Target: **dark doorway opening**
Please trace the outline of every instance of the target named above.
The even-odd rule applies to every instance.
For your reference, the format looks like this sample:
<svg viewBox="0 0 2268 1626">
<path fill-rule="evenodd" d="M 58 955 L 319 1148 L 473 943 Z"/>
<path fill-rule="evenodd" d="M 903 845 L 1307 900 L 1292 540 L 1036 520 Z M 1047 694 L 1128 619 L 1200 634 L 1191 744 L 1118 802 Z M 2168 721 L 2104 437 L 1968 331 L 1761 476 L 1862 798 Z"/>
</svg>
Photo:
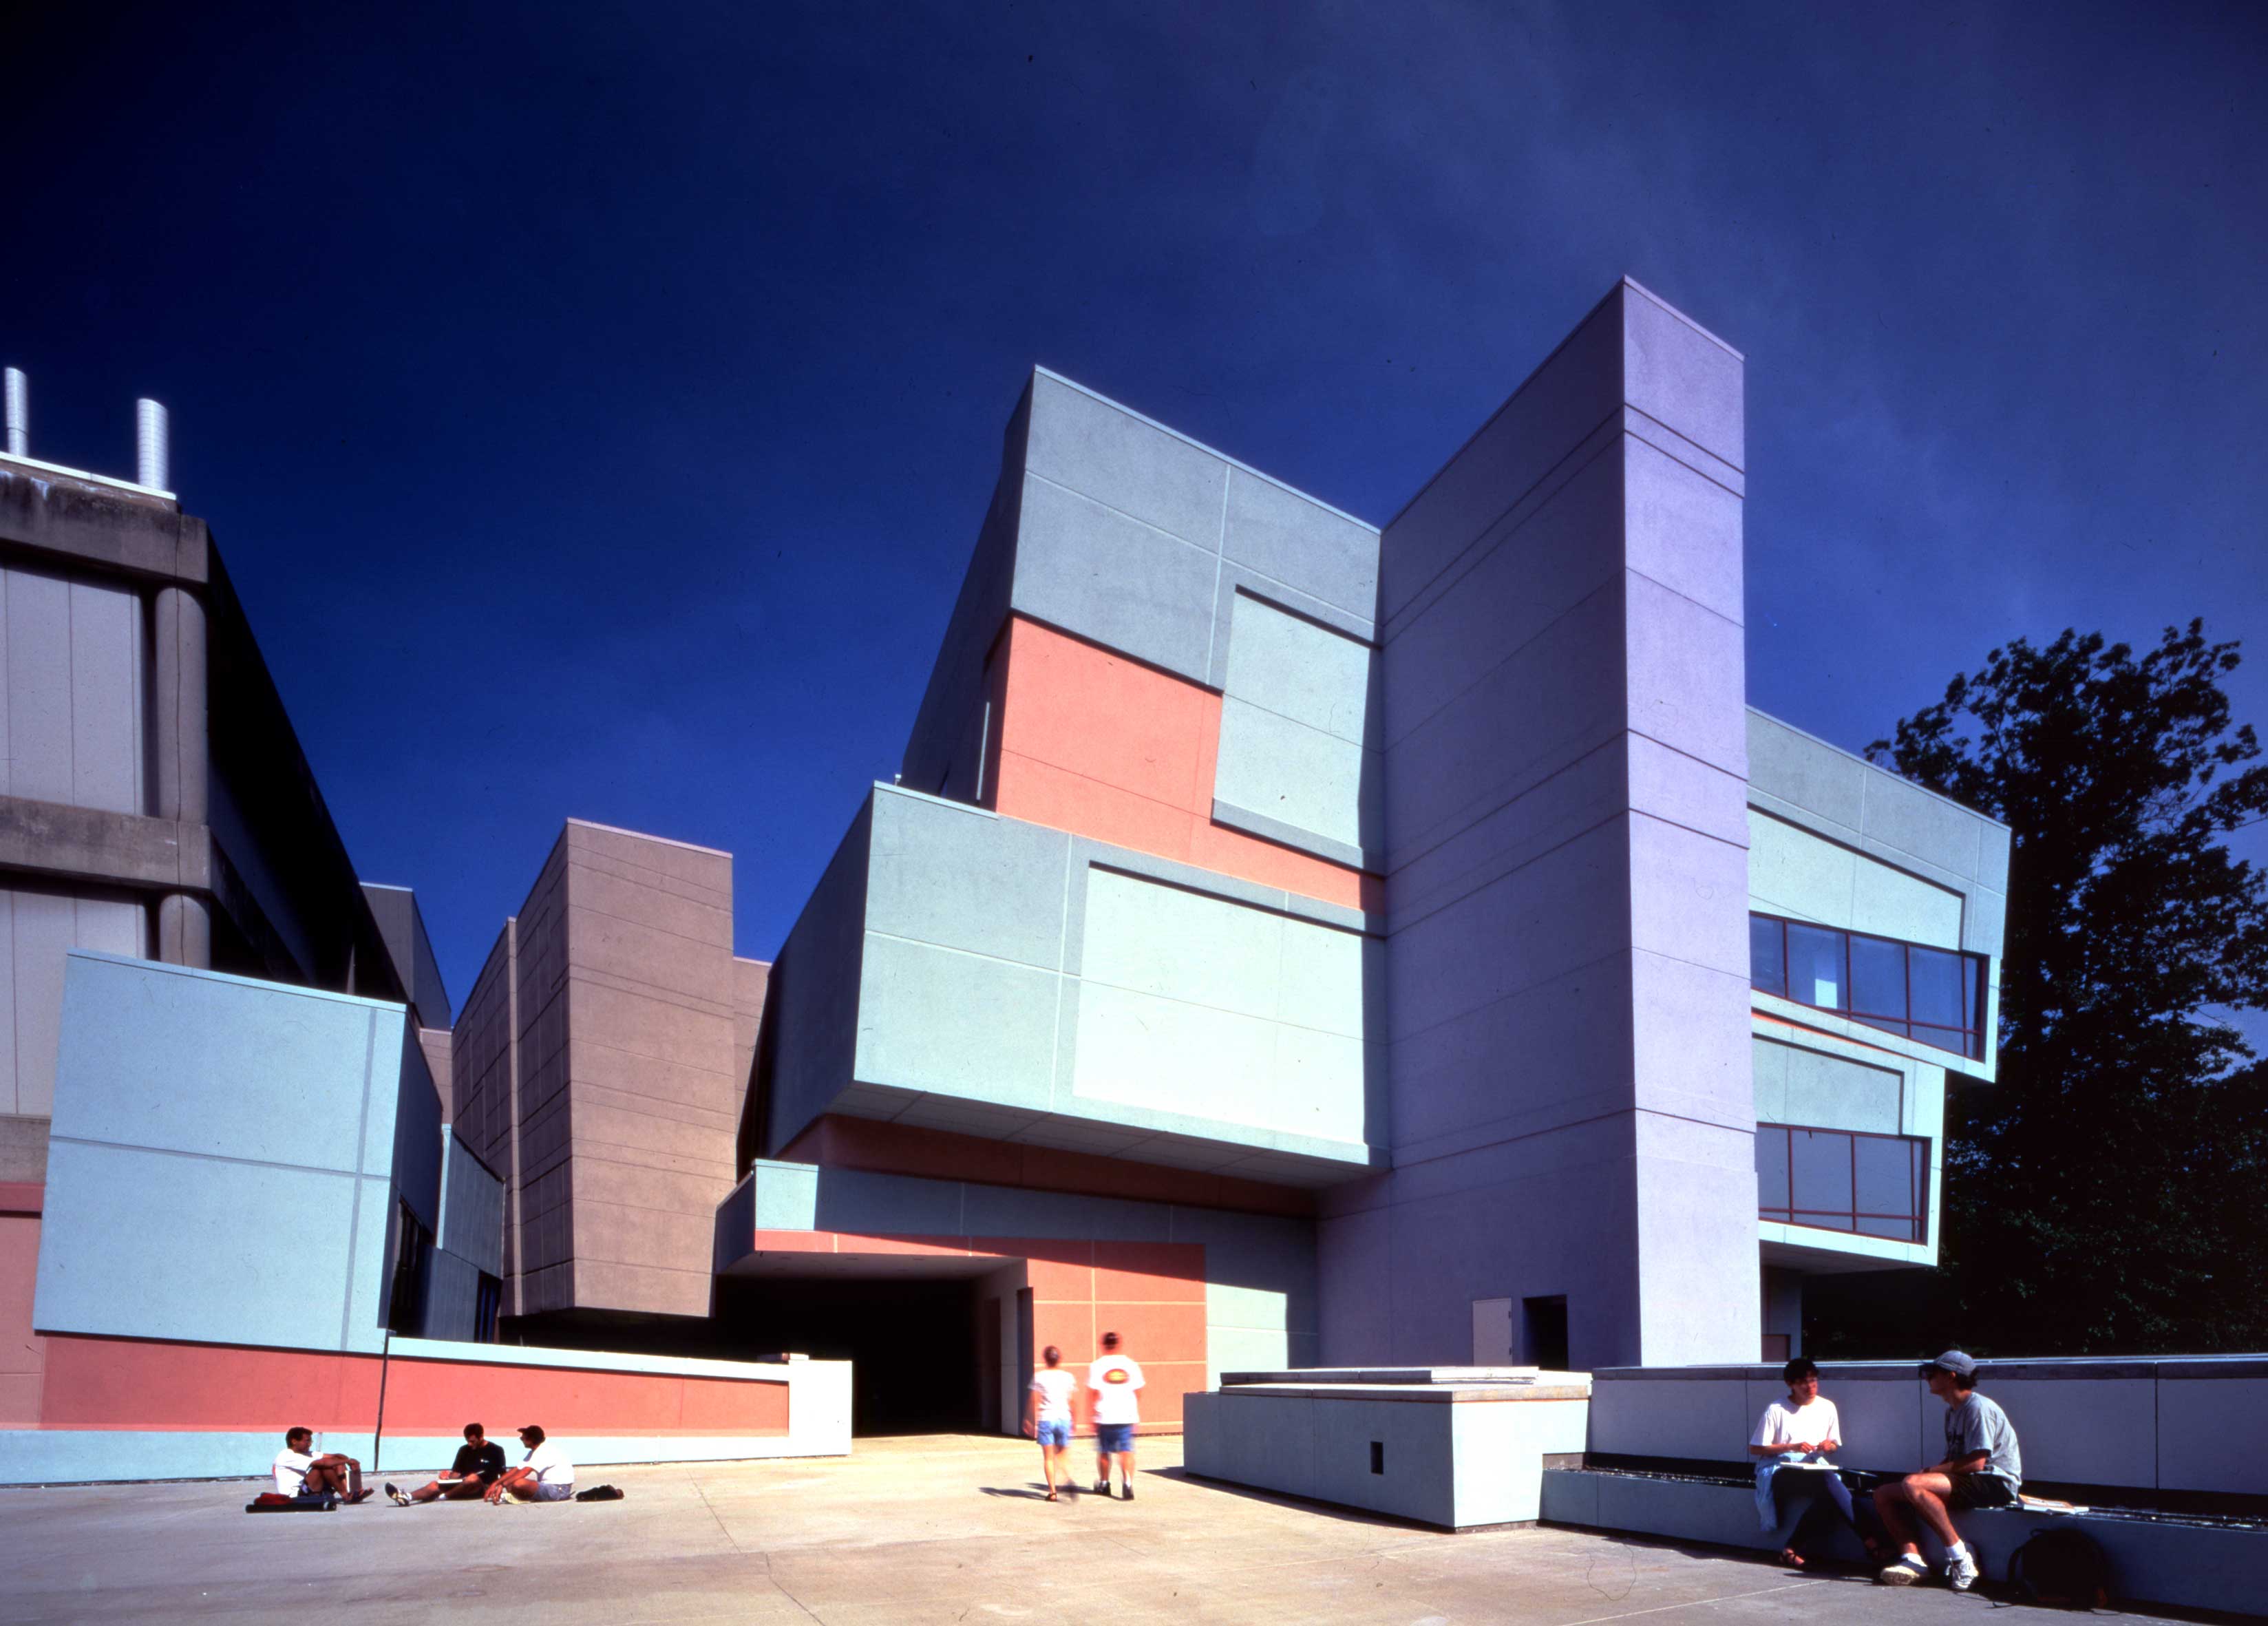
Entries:
<svg viewBox="0 0 2268 1626">
<path fill-rule="evenodd" d="M 856 1436 L 976 1431 L 982 1427 L 976 1283 L 973 1280 L 912 1277 L 810 1279 L 767 1277 L 718 1279 L 715 1323 L 723 1340 L 738 1358 L 784 1350 L 853 1362 L 852 1432 Z"/>
<path fill-rule="evenodd" d="M 1563 1295 L 1523 1299 L 1522 1342 L 1525 1363 L 1550 1371 L 1569 1371 L 1568 1321 L 1566 1299 Z"/>
</svg>

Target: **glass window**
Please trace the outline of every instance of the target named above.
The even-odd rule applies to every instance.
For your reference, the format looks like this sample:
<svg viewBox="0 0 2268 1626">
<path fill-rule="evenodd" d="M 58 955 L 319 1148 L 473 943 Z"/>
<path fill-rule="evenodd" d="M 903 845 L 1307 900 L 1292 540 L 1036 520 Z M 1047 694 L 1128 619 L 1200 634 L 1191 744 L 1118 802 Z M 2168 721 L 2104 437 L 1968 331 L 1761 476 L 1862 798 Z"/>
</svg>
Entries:
<svg viewBox="0 0 2268 1626">
<path fill-rule="evenodd" d="M 1909 949 L 1911 990 L 1911 1020 L 1945 1028 L 1962 1029 L 1970 1025 L 1964 1019 L 1965 1004 L 1962 990 L 1964 963 L 1961 955 L 1917 945 Z"/>
<path fill-rule="evenodd" d="M 1872 1017 L 1904 1019 L 1906 1013 L 1906 945 L 1898 942 L 1853 934 L 1850 938 L 1851 1010 Z"/>
<path fill-rule="evenodd" d="M 1776 918 L 1751 914 L 1750 925 L 1751 980 L 1753 988 L 1785 997 L 1786 987 L 1786 971 L 1782 923 Z"/>
<path fill-rule="evenodd" d="M 1789 923 L 1786 929 L 1790 999 L 1820 1008 L 1840 1011 L 1846 1008 L 1845 933 L 1828 929 Z"/>
<path fill-rule="evenodd" d="M 1793 1207 L 1800 1223 L 1845 1230 L 1852 1229 L 1852 1137 L 1836 1131 L 1791 1129 L 1790 1137 Z"/>
<path fill-rule="evenodd" d="M 1789 1192 L 1788 1131 L 1778 1126 L 1758 1125 L 1755 1144 L 1760 1210 L 1769 1217 L 1786 1220 L 1788 1217 Z"/>
</svg>

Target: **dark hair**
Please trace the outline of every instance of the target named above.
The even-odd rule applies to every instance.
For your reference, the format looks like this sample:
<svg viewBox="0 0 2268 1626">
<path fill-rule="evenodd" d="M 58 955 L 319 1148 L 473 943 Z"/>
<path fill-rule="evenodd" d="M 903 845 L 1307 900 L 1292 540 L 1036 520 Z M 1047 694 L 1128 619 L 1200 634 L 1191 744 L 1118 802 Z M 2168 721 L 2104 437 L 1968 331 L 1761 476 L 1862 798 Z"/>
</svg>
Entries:
<svg viewBox="0 0 2268 1626">
<path fill-rule="evenodd" d="M 1809 1357 L 1797 1357 L 1786 1362 L 1780 1374 L 1784 1382 L 1791 1386 L 1805 1378 L 1816 1376 L 1819 1369 Z"/>
<path fill-rule="evenodd" d="M 305 1426 L 293 1426 L 286 1430 L 284 1438 L 288 1447 L 293 1440 L 305 1437 L 312 1438 L 313 1430 Z"/>
<path fill-rule="evenodd" d="M 1061 1352 L 1058 1347 L 1051 1344 L 1043 1348 L 1042 1356 L 1045 1365 L 1049 1367 L 1057 1367 L 1061 1358 Z"/>
<path fill-rule="evenodd" d="M 1114 1331 L 1107 1331 L 1101 1335 L 1101 1347 L 1106 1350 L 1113 1350 L 1118 1347 L 1120 1341 L 1119 1335 Z"/>
<path fill-rule="evenodd" d="M 480 1423 L 470 1423 L 464 1426 L 463 1436 L 468 1439 L 476 1435 L 485 1437 L 485 1429 Z"/>
<path fill-rule="evenodd" d="M 523 1436 L 533 1436 L 534 1443 L 541 1444 L 546 1438 L 545 1431 L 538 1425 L 526 1425 L 518 1431 Z"/>
</svg>

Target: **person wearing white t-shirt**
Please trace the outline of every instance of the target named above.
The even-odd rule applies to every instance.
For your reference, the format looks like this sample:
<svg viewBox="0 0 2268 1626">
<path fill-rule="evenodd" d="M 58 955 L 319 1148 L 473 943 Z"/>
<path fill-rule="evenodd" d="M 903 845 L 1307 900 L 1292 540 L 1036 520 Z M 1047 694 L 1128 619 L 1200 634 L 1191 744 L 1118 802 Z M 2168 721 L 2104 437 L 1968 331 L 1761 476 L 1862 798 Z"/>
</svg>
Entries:
<svg viewBox="0 0 2268 1626">
<path fill-rule="evenodd" d="M 1073 1404 L 1078 1385 L 1073 1373 L 1060 1369 L 1061 1350 L 1051 1344 L 1042 1350 L 1043 1367 L 1034 1374 L 1027 1399 L 1024 1431 L 1039 1443 L 1047 1485 L 1047 1501 L 1057 1501 L 1058 1472 L 1066 1489 L 1071 1479 L 1064 1460 L 1073 1429 Z"/>
<path fill-rule="evenodd" d="M 1769 1403 L 1752 1436 L 1748 1450 L 1756 1460 L 1756 1503 L 1761 1528 L 1774 1532 L 1794 1521 L 1780 1555 L 1783 1563 L 1794 1569 L 1806 1568 L 1805 1550 L 1826 1538 L 1837 1517 L 1857 1531 L 1851 1495 L 1829 1458 L 1842 1446 L 1839 1413 L 1832 1402 L 1821 1397 L 1817 1366 L 1800 1356 L 1787 1362 L 1781 1374 L 1789 1389 L 1788 1399 Z"/>
<path fill-rule="evenodd" d="M 1133 1499 L 1133 1433 L 1140 1416 L 1138 1394 L 1145 1382 L 1139 1364 L 1121 1351 L 1118 1334 L 1106 1331 L 1101 1337 L 1102 1356 L 1090 1365 L 1087 1381 L 1091 1417 L 1095 1428 L 1099 1474 L 1095 1493 L 1108 1497 L 1110 1492 L 1110 1472 L 1115 1459 L 1119 1470 L 1123 1499 Z"/>
<path fill-rule="evenodd" d="M 313 1431 L 303 1426 L 287 1429 L 284 1448 L 272 1460 L 271 1469 L 276 1492 L 286 1496 L 337 1494 L 350 1505 L 360 1503 L 372 1493 L 362 1485 L 359 1460 L 338 1453 L 312 1454 Z"/>
<path fill-rule="evenodd" d="M 489 1503 L 500 1505 L 508 1497 L 518 1501 L 550 1502 L 572 1498 L 575 1468 L 559 1445 L 548 1441 L 544 1429 L 530 1424 L 519 1430 L 519 1437 L 527 1453 L 521 1464 L 507 1470 L 485 1494 Z"/>
</svg>

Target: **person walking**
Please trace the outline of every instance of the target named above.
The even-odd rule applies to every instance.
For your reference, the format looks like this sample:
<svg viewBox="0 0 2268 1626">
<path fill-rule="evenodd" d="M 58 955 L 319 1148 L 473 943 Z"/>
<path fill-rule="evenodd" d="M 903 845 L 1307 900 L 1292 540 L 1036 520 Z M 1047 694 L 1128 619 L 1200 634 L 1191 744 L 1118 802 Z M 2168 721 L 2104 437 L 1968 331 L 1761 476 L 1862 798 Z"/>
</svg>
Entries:
<svg viewBox="0 0 2268 1626">
<path fill-rule="evenodd" d="M 1078 1385 L 1073 1374 L 1060 1368 L 1061 1350 L 1052 1344 L 1042 1350 L 1043 1367 L 1034 1374 L 1026 1402 L 1024 1431 L 1037 1440 L 1041 1452 L 1049 1502 L 1057 1501 L 1058 1477 L 1066 1490 L 1071 1487 L 1066 1458 L 1074 1423 L 1073 1406 Z"/>
<path fill-rule="evenodd" d="M 1123 1499 L 1133 1500 L 1133 1434 L 1140 1416 L 1138 1394 L 1145 1382 L 1139 1363 L 1122 1352 L 1119 1334 L 1108 1330 L 1101 1335 L 1102 1356 L 1090 1365 L 1087 1381 L 1090 1413 L 1095 1430 L 1099 1475 L 1094 1490 L 1107 1498 L 1110 1493 L 1110 1475 L 1114 1460 L 1118 1467 Z"/>
</svg>

